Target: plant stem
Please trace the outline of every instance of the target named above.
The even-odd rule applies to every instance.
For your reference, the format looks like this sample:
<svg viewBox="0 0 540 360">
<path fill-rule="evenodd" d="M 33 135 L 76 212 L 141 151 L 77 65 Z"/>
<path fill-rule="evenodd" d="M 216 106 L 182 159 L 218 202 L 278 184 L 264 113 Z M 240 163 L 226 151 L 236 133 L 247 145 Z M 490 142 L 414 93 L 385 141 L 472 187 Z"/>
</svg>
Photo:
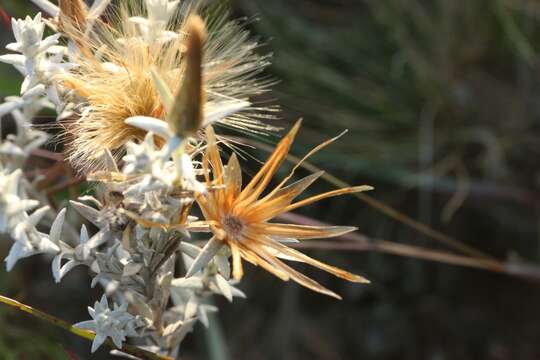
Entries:
<svg viewBox="0 0 540 360">
<path fill-rule="evenodd" d="M 96 335 L 93 332 L 77 328 L 65 321 L 21 303 L 13 299 L 0 295 L 0 302 L 45 321 L 50 323 L 82 338 L 93 341 Z M 121 351 L 128 354 L 139 358 L 142 360 L 173 360 L 172 358 L 152 353 L 132 345 L 124 344 L 124 345 Z M 105 343 L 105 344 L 111 348 L 116 349 L 113 343 L 108 338 Z"/>
</svg>

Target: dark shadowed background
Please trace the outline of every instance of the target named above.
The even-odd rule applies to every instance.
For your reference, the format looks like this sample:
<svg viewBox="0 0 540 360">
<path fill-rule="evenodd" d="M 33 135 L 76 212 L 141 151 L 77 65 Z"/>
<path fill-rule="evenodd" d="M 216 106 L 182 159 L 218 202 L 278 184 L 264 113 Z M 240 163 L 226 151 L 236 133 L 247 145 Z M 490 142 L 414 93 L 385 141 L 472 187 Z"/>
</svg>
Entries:
<svg viewBox="0 0 540 360">
<path fill-rule="evenodd" d="M 230 0 L 234 16 L 248 16 L 250 29 L 263 41 L 260 52 L 274 52 L 273 65 L 266 73 L 279 80 L 270 98 L 282 105 L 281 126 L 287 127 L 300 116 L 306 120 L 292 154 L 301 155 L 320 142 L 349 128 L 349 134 L 311 159 L 313 163 L 346 182 L 374 185 L 372 197 L 500 261 L 540 263 L 540 72 L 540 2 L 532 0 Z M 301 212 L 303 222 L 311 218 L 330 223 L 357 226 L 370 242 L 353 250 L 354 240 L 342 239 L 308 251 L 311 255 L 365 276 L 373 282 L 368 286 L 352 285 L 315 270 L 304 268 L 309 275 L 343 295 L 341 302 L 311 292 L 292 283 L 284 283 L 252 266 L 240 286 L 249 298 L 229 304 L 219 299 L 220 312 L 210 332 L 199 326 L 185 342 L 182 359 L 239 359 L 402 360 L 540 359 L 540 283 L 537 276 L 529 278 L 417 259 L 431 255 L 427 250 L 465 255 L 406 225 L 358 198 L 345 197 L 325 201 Z M 48 259 L 37 257 L 22 261 L 9 276 L 0 269 L 0 292 L 72 322 L 87 320 L 86 307 L 99 298 L 99 290 L 91 290 L 86 270 L 73 271 L 59 286 L 53 283 Z M 0 305 L 0 359 L 109 359 L 106 350 L 89 356 L 89 344 Z M 17 93 L 22 79 L 8 66 L 0 64 L 0 98 Z M 9 15 L 19 17 L 36 12 L 28 0 L 0 0 L 0 7 Z M 0 21 L 0 47 L 12 41 L 11 29 Z M 387 253 L 397 244 L 409 245 L 406 257 Z M 4 258 L 11 242 L 0 238 L 0 255 Z M 312 192 L 331 189 L 332 185 L 319 180 Z M 337 244 L 347 244 L 348 251 L 339 251 Z M 278 138 L 258 139 L 271 144 Z M 264 160 L 264 151 L 256 154 Z"/>
</svg>

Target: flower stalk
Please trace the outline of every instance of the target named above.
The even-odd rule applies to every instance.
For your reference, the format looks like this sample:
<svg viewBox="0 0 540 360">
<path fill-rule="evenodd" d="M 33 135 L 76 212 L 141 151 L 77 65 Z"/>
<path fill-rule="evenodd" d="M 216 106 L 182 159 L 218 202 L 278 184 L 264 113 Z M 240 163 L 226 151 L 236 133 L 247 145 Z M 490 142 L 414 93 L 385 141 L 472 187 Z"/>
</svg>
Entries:
<svg viewBox="0 0 540 360">
<path fill-rule="evenodd" d="M 7 297 L 0 295 L 0 302 L 18 310 L 29 314 L 54 326 L 58 327 L 86 340 L 93 341 L 95 337 L 95 333 L 75 327 L 67 322 L 44 312 Z M 145 350 L 128 344 L 124 344 L 121 350 L 125 353 L 134 356 L 143 360 L 172 360 L 172 357 L 163 356 L 152 353 Z M 110 341 L 105 341 L 106 345 L 114 349 L 115 345 Z"/>
</svg>

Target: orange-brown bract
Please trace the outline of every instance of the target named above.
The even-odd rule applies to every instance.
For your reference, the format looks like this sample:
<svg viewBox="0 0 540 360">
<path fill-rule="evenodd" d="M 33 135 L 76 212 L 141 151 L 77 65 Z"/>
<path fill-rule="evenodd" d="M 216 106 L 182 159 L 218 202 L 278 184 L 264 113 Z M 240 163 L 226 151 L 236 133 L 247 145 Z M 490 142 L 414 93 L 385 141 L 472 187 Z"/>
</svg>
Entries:
<svg viewBox="0 0 540 360">
<path fill-rule="evenodd" d="M 233 278 L 240 279 L 243 274 L 242 259 L 259 266 L 285 281 L 291 279 L 310 289 L 340 299 L 338 295 L 284 263 L 280 258 L 303 262 L 319 268 L 346 280 L 359 283 L 369 283 L 365 278 L 315 260 L 279 241 L 285 239 L 306 239 L 336 237 L 355 230 L 353 227 L 333 226 L 322 227 L 275 223 L 268 222 L 278 215 L 329 197 L 370 190 L 369 186 L 351 187 L 328 192 L 295 202 L 292 201 L 323 173 L 313 174 L 287 186 L 282 182 L 267 194 L 261 196 L 286 156 L 300 126 L 300 120 L 277 146 L 274 152 L 259 171 L 243 189 L 240 165 L 235 154 L 232 155 L 227 166 L 223 165 L 216 142 L 215 136 L 211 126 L 207 131 L 208 147 L 203 159 L 207 187 L 211 190 L 206 194 L 197 196 L 196 200 L 216 238 L 224 242 L 232 250 Z"/>
</svg>

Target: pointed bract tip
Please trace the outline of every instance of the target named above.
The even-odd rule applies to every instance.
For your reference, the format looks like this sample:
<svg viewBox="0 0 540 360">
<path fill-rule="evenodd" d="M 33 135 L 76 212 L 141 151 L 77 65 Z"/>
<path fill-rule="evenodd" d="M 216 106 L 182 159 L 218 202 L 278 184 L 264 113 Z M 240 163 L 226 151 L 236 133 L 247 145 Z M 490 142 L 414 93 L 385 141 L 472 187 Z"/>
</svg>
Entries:
<svg viewBox="0 0 540 360">
<path fill-rule="evenodd" d="M 195 14 L 191 14 L 186 21 L 186 32 L 192 37 L 196 37 L 198 41 L 205 42 L 208 36 L 206 25 L 204 21 L 200 16 Z"/>
<path fill-rule="evenodd" d="M 303 119 L 301 118 L 297 120 L 293 126 L 286 135 L 281 141 L 281 143 L 288 143 L 288 147 L 293 142 L 301 126 Z M 274 156 L 274 155 L 275 154 L 271 155 Z"/>
<path fill-rule="evenodd" d="M 370 284 L 371 282 L 371 281 L 359 275 L 355 275 L 353 279 L 350 280 L 355 283 L 366 284 Z"/>
<path fill-rule="evenodd" d="M 362 185 L 360 186 L 356 186 L 352 188 L 356 191 L 354 192 L 360 192 L 371 191 L 375 189 L 374 187 L 367 185 Z"/>
<path fill-rule="evenodd" d="M 344 234 L 345 234 L 359 230 L 358 229 L 358 227 L 352 226 L 343 226 Z"/>
<path fill-rule="evenodd" d="M 171 111 L 174 101 L 174 96 L 169 87 L 165 81 L 159 73 L 155 67 L 152 67 L 150 71 L 151 76 L 154 86 L 156 89 L 166 111 L 169 112 Z"/>
<path fill-rule="evenodd" d="M 301 126 L 303 122 L 303 118 L 299 118 L 295 123 L 294 125 L 289 132 L 289 133 L 293 133 L 295 136 Z"/>
</svg>

